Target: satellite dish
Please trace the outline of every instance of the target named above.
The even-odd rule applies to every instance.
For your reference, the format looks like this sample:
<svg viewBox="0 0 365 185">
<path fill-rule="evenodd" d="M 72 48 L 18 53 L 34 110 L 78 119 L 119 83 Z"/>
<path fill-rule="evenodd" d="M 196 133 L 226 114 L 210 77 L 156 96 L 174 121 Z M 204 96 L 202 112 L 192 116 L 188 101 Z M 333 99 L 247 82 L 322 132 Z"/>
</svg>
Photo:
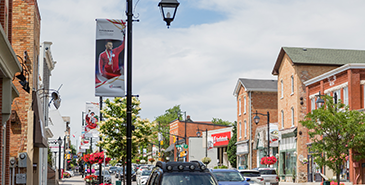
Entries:
<svg viewBox="0 0 365 185">
<path fill-rule="evenodd" d="M 52 92 L 52 94 L 51 95 L 54 100 L 59 99 L 59 96 L 57 92 Z"/>
</svg>

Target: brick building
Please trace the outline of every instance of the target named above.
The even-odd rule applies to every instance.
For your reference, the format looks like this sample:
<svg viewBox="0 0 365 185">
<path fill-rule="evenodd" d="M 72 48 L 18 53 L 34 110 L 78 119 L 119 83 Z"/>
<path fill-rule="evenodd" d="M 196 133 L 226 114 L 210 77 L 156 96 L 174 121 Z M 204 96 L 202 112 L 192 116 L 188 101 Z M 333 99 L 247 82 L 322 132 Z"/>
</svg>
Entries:
<svg viewBox="0 0 365 185">
<path fill-rule="evenodd" d="M 267 119 L 262 117 L 261 121 L 256 125 L 253 121 L 253 117 L 255 116 L 255 112 L 267 114 L 269 111 L 270 119 L 270 123 L 277 123 L 277 80 L 268 80 L 252 79 L 240 78 L 237 82 L 234 92 L 237 102 L 237 167 L 240 169 L 259 167 L 258 161 L 268 152 L 262 147 L 254 146 L 254 141 L 257 141 L 254 136 L 257 136 L 256 132 L 260 132 L 264 133 L 267 129 Z M 272 150 L 277 153 L 277 150 L 272 144 Z M 268 142 L 262 141 L 263 144 Z"/>
<path fill-rule="evenodd" d="M 316 101 L 318 97 L 319 91 L 323 94 L 329 95 L 333 97 L 337 96 L 337 103 L 340 99 L 346 105 L 348 105 L 350 110 L 356 110 L 363 111 L 365 107 L 364 91 L 365 89 L 365 61 L 363 58 L 363 63 L 359 64 L 353 63 L 344 65 L 335 69 L 304 82 L 306 86 L 307 100 L 307 112 L 311 112 L 313 110 L 317 108 Z M 364 169 L 361 165 L 353 165 L 356 163 L 361 164 L 365 163 L 365 160 L 361 161 L 354 161 L 350 152 L 349 160 L 345 162 L 347 163 L 342 168 L 340 177 L 342 181 L 350 181 L 354 184 L 364 184 L 365 180 Z M 332 170 L 328 169 L 323 169 L 323 173 L 330 178 L 336 177 Z M 362 52 L 365 57 L 365 51 L 348 51 L 348 54 L 356 52 Z M 309 153 L 308 158 L 310 162 L 313 160 L 311 155 Z M 348 58 L 349 61 L 354 61 L 350 58 Z"/>
<path fill-rule="evenodd" d="M 307 165 L 303 165 L 299 160 L 308 156 L 308 138 L 307 129 L 302 126 L 299 121 L 304 119 L 308 109 L 308 100 L 306 88 L 304 82 L 322 74 L 335 69 L 345 64 L 352 62 L 359 63 L 363 63 L 365 58 L 363 51 L 328 49 L 306 48 L 282 47 L 273 69 L 272 74 L 278 76 L 278 123 L 281 134 L 281 140 L 279 146 L 279 164 L 278 171 L 282 180 L 291 181 L 291 171 L 295 170 L 297 174 L 298 178 L 296 178 L 298 182 L 310 182 L 321 180 L 318 173 Z"/>
<path fill-rule="evenodd" d="M 48 170 L 39 165 L 40 148 L 47 148 L 47 140 L 42 129 L 44 128 L 44 117 L 41 108 L 41 102 L 37 91 L 32 91 L 37 89 L 38 64 L 40 48 L 40 22 L 41 20 L 37 2 L 36 0 L 13 0 L 12 33 L 12 46 L 16 54 L 22 58 L 25 70 L 30 91 L 28 92 L 24 90 L 24 86 L 15 81 L 13 82 L 21 95 L 13 101 L 12 110 L 15 112 L 19 119 L 16 123 L 11 125 L 10 140 L 11 138 L 10 149 L 10 156 L 18 158 L 19 161 L 18 155 L 21 153 L 26 154 L 26 167 L 20 167 L 16 169 L 16 171 L 26 175 L 26 184 L 39 184 L 41 178 L 40 173 L 41 170 Z"/>
<path fill-rule="evenodd" d="M 189 137 L 197 137 L 198 132 L 202 133 L 202 131 L 204 131 L 209 130 L 207 131 L 213 130 L 230 127 L 232 126 L 213 124 L 212 122 L 206 121 L 193 121 L 188 115 L 186 120 L 180 120 L 176 119 L 170 123 L 170 145 L 166 150 L 166 152 L 172 151 L 172 154 L 170 158 L 171 161 L 178 161 L 176 160 L 185 161 L 189 161 L 189 160 L 188 156 L 182 157 L 178 157 L 178 152 L 176 147 L 174 146 L 177 144 L 187 144 L 188 146 L 188 142 L 185 142 L 185 130 L 186 132 L 186 141 L 189 141 Z M 189 147 L 188 149 L 184 149 L 184 151 L 189 151 Z M 185 128 L 185 124 L 186 122 L 186 126 Z M 175 144 L 174 142 L 175 139 Z"/>
<path fill-rule="evenodd" d="M 11 106 L 13 103 L 14 98 L 19 97 L 19 91 L 15 87 L 15 85 L 20 83 L 16 80 L 13 84 L 13 79 L 17 74 L 19 72 L 23 70 L 12 47 L 12 34 L 13 0 L 7 1 L 1 1 L 0 4 L 0 48 L 0 81 L 1 79 L 0 88 L 0 110 L 1 114 L 0 121 L 1 119 L 0 140 L 0 184 L 11 184 L 11 179 L 10 162 L 10 140 L 11 142 L 10 134 L 12 125 L 19 117 L 11 110 Z"/>
</svg>

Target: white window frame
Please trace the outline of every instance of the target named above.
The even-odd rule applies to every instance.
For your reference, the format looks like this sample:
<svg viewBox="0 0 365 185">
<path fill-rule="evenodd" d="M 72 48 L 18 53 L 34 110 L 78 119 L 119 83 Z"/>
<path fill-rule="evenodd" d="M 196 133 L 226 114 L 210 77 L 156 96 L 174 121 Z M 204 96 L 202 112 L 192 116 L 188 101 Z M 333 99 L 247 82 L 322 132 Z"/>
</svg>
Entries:
<svg viewBox="0 0 365 185">
<path fill-rule="evenodd" d="M 242 133 L 242 125 L 240 120 L 239 125 L 239 139 L 241 139 Z"/>
<path fill-rule="evenodd" d="M 313 98 L 311 100 L 311 111 L 312 111 L 316 109 L 316 102 L 315 104 L 316 100 L 317 99 Z"/>
<path fill-rule="evenodd" d="M 283 80 L 281 80 L 281 99 L 284 98 L 284 91 L 283 93 L 284 89 Z"/>
<path fill-rule="evenodd" d="M 295 94 L 294 93 L 294 77 L 292 74 L 291 79 L 291 95 Z"/>
<path fill-rule="evenodd" d="M 284 129 L 284 110 L 281 110 L 281 119 L 282 129 Z"/>
<path fill-rule="evenodd" d="M 347 106 L 349 104 L 348 95 L 348 87 L 344 87 L 343 90 L 343 95 L 344 97 L 343 100 L 344 98 L 343 103 Z"/>
<path fill-rule="evenodd" d="M 339 101 L 341 98 L 341 89 L 334 91 L 333 92 L 333 98 L 336 92 L 337 94 L 337 103 L 339 103 Z"/>
<path fill-rule="evenodd" d="M 239 105 L 238 104 L 239 107 L 239 117 L 241 114 L 241 99 L 240 97 L 238 101 Z"/>
<path fill-rule="evenodd" d="M 294 115 L 295 117 L 294 111 L 294 107 L 291 108 L 291 112 L 292 116 L 291 114 L 292 119 L 292 123 L 291 127 L 294 127 Z"/>
<path fill-rule="evenodd" d="M 248 121 L 244 120 L 244 136 L 246 139 L 247 135 L 247 122 Z"/>
<path fill-rule="evenodd" d="M 246 100 L 246 96 L 244 96 L 244 108 L 243 106 L 244 110 L 244 114 L 246 114 L 246 108 L 247 104 Z"/>
</svg>

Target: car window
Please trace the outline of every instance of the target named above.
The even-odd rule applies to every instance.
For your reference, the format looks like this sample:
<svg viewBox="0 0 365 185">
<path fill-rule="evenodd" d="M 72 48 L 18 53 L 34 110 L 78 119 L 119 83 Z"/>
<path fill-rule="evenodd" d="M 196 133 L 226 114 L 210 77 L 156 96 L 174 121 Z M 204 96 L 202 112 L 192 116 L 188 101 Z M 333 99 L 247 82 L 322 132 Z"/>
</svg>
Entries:
<svg viewBox="0 0 365 185">
<path fill-rule="evenodd" d="M 163 175 L 161 185 L 217 185 L 213 177 L 210 173 L 184 173 L 181 172 L 177 173 L 168 173 Z"/>
<path fill-rule="evenodd" d="M 244 181 L 244 179 L 240 174 L 239 172 L 213 172 L 214 175 L 218 181 Z"/>
<path fill-rule="evenodd" d="M 274 170 L 259 170 L 260 174 L 265 175 L 276 175 L 276 171 Z"/>
<path fill-rule="evenodd" d="M 260 177 L 260 173 L 258 172 L 240 172 L 241 174 L 242 175 L 246 177 Z"/>
<path fill-rule="evenodd" d="M 151 172 L 150 170 L 145 170 L 143 171 L 142 172 L 142 176 L 148 176 L 152 173 Z"/>
</svg>

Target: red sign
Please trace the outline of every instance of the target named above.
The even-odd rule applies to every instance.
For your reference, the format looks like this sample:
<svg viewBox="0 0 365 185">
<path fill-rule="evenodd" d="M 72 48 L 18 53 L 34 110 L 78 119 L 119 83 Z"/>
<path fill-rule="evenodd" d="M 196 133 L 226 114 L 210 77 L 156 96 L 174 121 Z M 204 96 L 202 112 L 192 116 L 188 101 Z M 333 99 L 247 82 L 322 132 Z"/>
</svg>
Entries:
<svg viewBox="0 0 365 185">
<path fill-rule="evenodd" d="M 213 146 L 224 146 L 228 145 L 229 141 L 231 137 L 231 132 L 229 131 L 230 132 L 225 132 L 216 134 L 212 134 L 213 142 Z"/>
</svg>

